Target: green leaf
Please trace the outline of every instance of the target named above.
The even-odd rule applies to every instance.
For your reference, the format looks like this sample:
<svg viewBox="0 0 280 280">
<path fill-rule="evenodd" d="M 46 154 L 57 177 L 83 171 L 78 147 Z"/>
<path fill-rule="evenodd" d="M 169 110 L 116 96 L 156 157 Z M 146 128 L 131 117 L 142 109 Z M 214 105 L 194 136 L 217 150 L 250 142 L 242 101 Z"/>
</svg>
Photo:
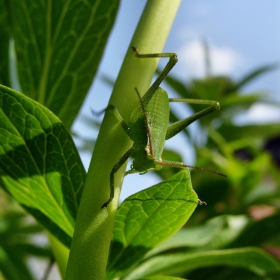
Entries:
<svg viewBox="0 0 280 280">
<path fill-rule="evenodd" d="M 222 103 L 223 109 L 228 109 L 235 110 L 231 108 L 234 107 L 241 107 L 242 109 L 246 109 L 248 108 L 257 102 L 265 102 L 261 100 L 261 99 L 267 96 L 267 95 L 263 93 L 259 93 L 249 94 L 246 95 L 236 92 L 224 97 Z"/>
<path fill-rule="evenodd" d="M 73 232 L 79 203 L 85 178 L 85 171 L 75 146 L 70 135 L 57 117 L 46 108 L 38 103 L 19 93 L 4 86 L 0 86 L 0 105 L 1 109 L 0 114 L 0 185 L 5 189 L 42 224 L 65 245 L 69 246 Z"/>
<path fill-rule="evenodd" d="M 0 267 L 1 275 L 3 274 L 6 278 L 4 279 L 15 280 L 19 279 L 26 280 L 33 280 L 33 278 L 24 265 L 22 261 L 19 257 L 15 256 L 10 257 L 0 245 Z"/>
<path fill-rule="evenodd" d="M 165 82 L 183 98 L 189 97 L 187 98 L 193 98 L 193 92 L 190 91 L 190 89 L 188 89 L 186 85 L 176 78 L 171 76 L 172 75 L 168 75 L 165 79 Z M 157 71 L 158 76 L 162 71 L 158 70 Z"/>
<path fill-rule="evenodd" d="M 276 213 L 276 214 L 260 220 L 258 221 L 254 221 L 252 220 L 248 225 L 236 239 L 228 246 L 231 247 L 253 246 L 257 246 L 260 245 L 268 240 L 273 238 L 274 237 L 279 236 L 280 230 L 279 225 L 280 213 Z"/>
<path fill-rule="evenodd" d="M 256 125 L 252 125 L 238 126 L 231 124 L 224 124 L 219 128 L 217 129 L 217 133 L 218 132 L 226 138 L 228 142 L 245 138 L 246 140 L 251 139 L 254 143 L 258 138 L 263 139 L 271 138 L 280 134 L 280 127 L 278 123 L 270 123 L 272 124 Z"/>
<path fill-rule="evenodd" d="M 148 256 L 154 255 L 166 251 L 179 249 L 183 247 L 190 247 L 190 248 L 206 246 L 210 243 L 210 245 L 215 244 L 221 247 L 221 242 L 217 242 L 218 240 L 221 241 L 221 239 L 225 240 L 225 234 L 230 235 L 226 237 L 232 241 L 232 232 L 236 233 L 236 230 L 232 224 L 243 223 L 239 220 L 242 216 L 238 219 L 238 217 L 232 216 L 219 216 L 209 220 L 204 224 L 199 226 L 188 228 L 183 228 L 179 231 L 173 236 L 149 252 Z"/>
<path fill-rule="evenodd" d="M 233 91 L 241 90 L 239 89 L 244 86 L 253 80 L 266 73 L 270 71 L 275 70 L 280 67 L 278 63 L 273 63 L 275 64 L 266 65 L 253 70 L 253 71 L 244 76 L 240 81 L 236 83 L 233 89 Z"/>
<path fill-rule="evenodd" d="M 70 127 L 78 112 L 89 89 L 103 53 L 105 44 L 114 22 L 119 2 L 107 0 L 99 1 L 81 1 L 77 0 L 67 1 L 29 1 L 25 0 L 19 1 L 12 0 L 8 1 L 13 25 L 13 33 L 17 58 L 18 73 L 22 91 L 29 96 L 52 110 L 62 121 L 66 127 Z"/>
<path fill-rule="evenodd" d="M 205 250 L 215 250 L 220 249 L 226 247 L 230 244 L 242 234 L 242 232 L 247 225 L 249 221 L 248 217 L 244 215 L 235 216 L 231 215 L 221 215 L 209 220 L 204 224 L 199 226 L 187 228 L 183 228 L 179 231 L 173 236 L 155 248 L 146 255 L 146 258 L 163 252 L 167 252 L 168 250 L 172 250 L 172 252 L 180 251 L 189 249 L 196 250 Z M 252 245 L 249 243 L 245 244 L 245 246 Z M 242 247 L 237 245 L 236 245 L 236 247 Z"/>
<path fill-rule="evenodd" d="M 140 279 L 143 280 L 182 280 L 186 278 L 183 278 L 170 276 L 158 275 L 156 276 L 147 277 Z"/>
<path fill-rule="evenodd" d="M 44 258 L 51 258 L 51 252 L 49 247 L 44 244 L 40 245 L 33 244 L 34 240 L 35 234 L 42 234 L 43 228 L 36 223 L 30 221 L 25 213 L 16 211 L 11 207 L 9 205 L 5 199 L 6 194 L 1 190 L 0 194 L 1 196 L 1 207 L 4 203 L 4 207 L 0 208 L 0 271 L 6 279 L 14 279 L 33 280 L 32 274 L 26 262 L 26 257 L 30 256 Z"/>
<path fill-rule="evenodd" d="M 1 40 L 0 47 L 0 84 L 3 84 L 7 86 L 10 86 L 9 67 L 9 44 L 10 42 L 9 37 L 9 33 L 8 16 L 6 6 L 6 1 L 2 0 L 0 0 L 0 36 Z"/>
<path fill-rule="evenodd" d="M 216 100 L 220 100 L 224 96 L 230 94 L 231 91 L 232 93 L 233 82 L 230 77 L 224 76 L 214 76 L 198 80 L 194 80 L 193 79 L 191 87 L 192 86 L 193 95 L 197 98 L 204 98 Z"/>
<path fill-rule="evenodd" d="M 126 199 L 119 208 L 116 216 L 108 270 L 109 280 L 124 273 L 142 259 L 146 253 L 172 235 L 182 227 L 190 217 L 197 205 L 198 201 L 197 195 L 192 188 L 189 170 L 183 170 L 167 180 L 152 187 L 135 194 Z"/>
<path fill-rule="evenodd" d="M 6 278 L 4 279 L 33 279 L 31 270 L 26 263 L 26 258 L 32 256 L 30 257 L 44 258 L 44 260 L 50 259 L 51 257 L 50 248 L 42 248 L 33 244 L 12 244 L 21 236 L 20 232 L 16 235 L 11 235 L 8 245 L 4 246 L 0 246 L 0 270 Z M 34 236 L 29 236 L 28 236 L 30 240 Z"/>
<path fill-rule="evenodd" d="M 185 273 L 198 268 L 218 266 L 225 266 L 245 268 L 253 272 L 258 275 L 263 276 L 271 272 L 280 271 L 280 265 L 277 260 L 262 250 L 252 247 L 247 247 L 247 248 L 211 251 L 195 253 L 181 253 L 156 256 L 147 260 L 137 267 L 131 274 L 124 278 L 125 280 L 138 279 L 142 279 L 147 276 L 152 275 L 164 274 Z"/>
</svg>

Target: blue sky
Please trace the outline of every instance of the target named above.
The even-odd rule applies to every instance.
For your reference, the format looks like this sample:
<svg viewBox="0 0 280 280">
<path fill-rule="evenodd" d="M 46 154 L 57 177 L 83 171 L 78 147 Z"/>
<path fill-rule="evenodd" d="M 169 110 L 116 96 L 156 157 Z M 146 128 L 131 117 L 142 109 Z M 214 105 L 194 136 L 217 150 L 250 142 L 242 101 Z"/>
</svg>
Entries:
<svg viewBox="0 0 280 280">
<path fill-rule="evenodd" d="M 203 53 L 200 43 L 201 39 L 208 40 L 213 69 L 213 74 L 221 74 L 230 75 L 233 79 L 237 79 L 257 67 L 280 61 L 280 38 L 279 34 L 280 18 L 280 1 L 274 0 L 226 0 L 201 0 L 191 1 L 183 0 L 166 44 L 164 51 L 177 53 L 180 60 L 172 71 L 172 75 L 176 76 L 183 80 L 189 80 L 195 77 L 203 77 L 205 72 L 203 60 Z M 142 0 L 122 0 L 117 20 L 110 38 L 99 69 L 99 73 L 93 84 L 80 115 L 84 114 L 91 117 L 90 108 L 97 110 L 105 108 L 112 90 L 100 80 L 101 75 L 106 75 L 116 80 L 121 64 L 146 1 Z M 280 69 L 265 75 L 246 88 L 245 92 L 268 92 L 272 99 L 280 101 Z M 140 188 L 144 188 L 158 182 L 157 178 L 149 174 L 142 176 L 136 174 L 125 177 L 122 199 Z M 259 104 L 249 111 L 246 119 L 251 122 L 264 122 L 272 120 L 280 122 L 280 108 L 272 108 Z M 97 134 L 90 130 L 78 118 L 73 130 L 87 137 Z M 184 160 L 186 164 L 192 164 L 193 156 L 185 143 L 180 143 L 180 136 L 171 143 L 186 146 Z M 90 154 L 82 153 L 83 164 L 88 168 L 90 158 Z M 239 121 L 244 120 L 244 116 L 240 116 Z M 164 60 L 159 64 L 164 66 Z"/>
</svg>

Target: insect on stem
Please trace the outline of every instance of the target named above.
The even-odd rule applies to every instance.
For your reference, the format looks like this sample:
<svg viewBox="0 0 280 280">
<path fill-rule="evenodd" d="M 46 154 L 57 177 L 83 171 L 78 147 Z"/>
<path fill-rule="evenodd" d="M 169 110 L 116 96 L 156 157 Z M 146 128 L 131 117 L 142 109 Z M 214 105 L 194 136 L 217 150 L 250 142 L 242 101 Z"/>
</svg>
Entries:
<svg viewBox="0 0 280 280">
<path fill-rule="evenodd" d="M 168 166 L 178 168 L 189 168 L 209 172 L 223 177 L 227 177 L 222 173 L 204 168 L 194 166 L 186 165 L 180 162 L 163 160 L 162 155 L 164 149 L 165 141 L 176 135 L 192 123 L 202 117 L 220 109 L 218 101 L 208 100 L 201 100 L 182 98 L 169 98 L 167 92 L 159 86 L 178 61 L 176 53 L 157 53 L 141 54 L 136 47 L 132 47 L 137 59 L 144 59 L 169 58 L 167 64 L 145 94 L 141 97 L 136 87 L 134 88 L 140 101 L 132 113 L 129 122 L 124 120 L 118 110 L 113 104 L 109 104 L 105 111 L 111 111 L 115 116 L 124 131 L 132 141 L 132 145 L 120 158 L 112 167 L 110 175 L 110 194 L 109 198 L 100 208 L 106 208 L 114 198 L 115 176 L 123 164 L 127 161 L 129 157 L 133 157 L 133 161 L 130 167 L 131 169 L 125 172 L 125 175 L 135 173 L 145 174 L 150 171 L 156 171 L 160 169 L 164 166 Z M 207 105 L 207 108 L 203 109 L 192 115 L 176 122 L 169 124 L 170 107 L 169 102 L 181 102 L 193 104 Z M 199 200 L 197 204 L 207 204 Z M 97 112 L 95 115 L 101 114 L 101 112 Z M 145 126 L 143 123 L 144 118 Z"/>
</svg>

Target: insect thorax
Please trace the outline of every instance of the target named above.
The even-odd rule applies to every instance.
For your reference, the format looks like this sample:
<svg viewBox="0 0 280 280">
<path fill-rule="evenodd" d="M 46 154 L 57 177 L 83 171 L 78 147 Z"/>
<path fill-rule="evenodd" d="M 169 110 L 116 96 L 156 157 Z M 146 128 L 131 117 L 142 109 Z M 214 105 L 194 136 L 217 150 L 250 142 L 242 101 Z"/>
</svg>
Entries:
<svg viewBox="0 0 280 280">
<path fill-rule="evenodd" d="M 135 145 L 140 146 L 146 146 L 147 142 L 147 133 L 145 133 L 146 129 L 145 121 L 142 115 L 134 122 L 129 122 L 128 125 L 130 129 L 129 136 L 130 137 L 132 141 L 138 143 Z"/>
<path fill-rule="evenodd" d="M 136 170 L 140 172 L 144 172 L 148 170 L 149 169 L 157 167 L 155 165 L 154 159 L 152 159 L 149 155 L 147 150 L 145 149 L 137 151 L 133 154 L 134 159 L 132 165 L 131 164 L 131 169 Z"/>
</svg>

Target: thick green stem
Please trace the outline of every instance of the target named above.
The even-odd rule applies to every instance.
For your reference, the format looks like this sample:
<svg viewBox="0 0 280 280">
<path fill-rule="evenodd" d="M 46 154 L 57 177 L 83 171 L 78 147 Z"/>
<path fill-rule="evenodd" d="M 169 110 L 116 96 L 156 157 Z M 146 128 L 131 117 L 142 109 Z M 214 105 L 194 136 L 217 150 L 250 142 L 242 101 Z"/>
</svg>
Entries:
<svg viewBox="0 0 280 280">
<path fill-rule="evenodd" d="M 115 197 L 108 207 L 101 209 L 102 204 L 108 200 L 110 192 L 109 178 L 113 166 L 130 147 L 132 144 L 111 112 L 107 112 L 101 127 L 94 151 L 88 174 L 86 183 L 80 206 L 69 259 L 66 276 L 66 280 L 75 279 L 84 280 L 93 279 L 100 280 L 105 279 L 106 268 L 115 215 L 118 205 L 119 196 L 125 169 L 125 165 L 115 174 Z M 147 91 L 157 66 L 158 59 L 139 59 L 134 56 L 131 46 L 136 46 L 141 53 L 157 53 L 162 51 L 177 11 L 181 0 L 149 0 L 147 4 L 141 18 L 131 42 L 116 82 L 110 101 L 110 103 L 117 107 L 124 120 L 129 120 L 130 115 L 137 103 L 137 97 L 134 88 L 136 87 L 142 95 Z"/>
</svg>

